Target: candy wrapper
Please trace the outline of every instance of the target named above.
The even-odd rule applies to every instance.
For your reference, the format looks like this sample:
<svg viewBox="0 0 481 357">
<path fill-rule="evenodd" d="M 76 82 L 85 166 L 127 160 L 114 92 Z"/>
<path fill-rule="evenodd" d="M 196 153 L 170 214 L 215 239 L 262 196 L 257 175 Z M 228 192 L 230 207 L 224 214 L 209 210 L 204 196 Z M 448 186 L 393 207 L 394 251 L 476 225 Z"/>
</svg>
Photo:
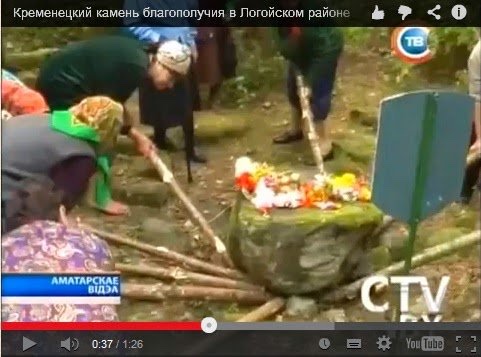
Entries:
<svg viewBox="0 0 481 357">
<path fill-rule="evenodd" d="M 302 207 L 307 208 L 315 208 L 325 210 L 331 210 L 341 208 L 343 203 L 354 202 L 369 202 L 371 198 L 371 192 L 366 181 L 350 173 L 337 176 L 333 175 L 316 175 L 312 181 L 301 182 L 299 174 L 290 172 L 278 172 L 272 166 L 255 162 L 247 157 L 241 157 L 236 161 L 235 170 L 235 182 L 236 188 L 242 191 L 247 199 L 260 211 L 267 215 L 273 208 L 281 208 L 294 209 Z"/>
</svg>

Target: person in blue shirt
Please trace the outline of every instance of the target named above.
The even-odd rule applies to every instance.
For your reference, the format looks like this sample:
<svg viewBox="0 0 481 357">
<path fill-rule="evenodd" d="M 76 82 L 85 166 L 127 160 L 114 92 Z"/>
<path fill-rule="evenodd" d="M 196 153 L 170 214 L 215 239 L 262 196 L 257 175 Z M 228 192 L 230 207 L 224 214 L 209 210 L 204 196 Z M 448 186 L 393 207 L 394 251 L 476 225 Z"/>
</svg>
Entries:
<svg viewBox="0 0 481 357">
<path fill-rule="evenodd" d="M 194 150 L 194 109 L 194 96 L 197 90 L 192 67 L 189 76 L 183 81 L 179 81 L 171 90 L 159 92 L 148 82 L 139 88 L 139 105 L 141 121 L 154 127 L 154 141 L 157 146 L 164 149 L 169 148 L 166 135 L 166 130 L 171 127 L 182 126 L 184 133 L 186 156 L 188 167 L 189 182 L 191 181 L 190 168 L 190 162 L 206 163 L 206 159 Z M 196 28 L 192 26 L 189 18 L 169 17 L 142 17 L 143 9 L 148 8 L 152 11 L 161 10 L 193 10 L 198 8 L 197 0 L 147 0 L 140 3 L 136 0 L 126 0 L 123 7 L 127 10 L 136 10 L 141 16 L 134 18 L 129 18 L 124 21 L 123 32 L 147 44 L 154 44 L 170 40 L 175 40 L 190 47 L 192 51 L 193 63 L 197 58 L 197 54 L 195 42 L 196 36 Z"/>
</svg>

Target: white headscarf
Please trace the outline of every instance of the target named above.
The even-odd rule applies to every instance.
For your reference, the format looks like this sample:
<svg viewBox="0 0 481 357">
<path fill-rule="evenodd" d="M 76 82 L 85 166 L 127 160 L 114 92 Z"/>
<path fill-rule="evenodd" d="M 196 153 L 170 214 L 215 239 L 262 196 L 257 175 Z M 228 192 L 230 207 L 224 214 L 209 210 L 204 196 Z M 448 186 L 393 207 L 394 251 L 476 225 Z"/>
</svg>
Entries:
<svg viewBox="0 0 481 357">
<path fill-rule="evenodd" d="M 157 61 L 169 69 L 179 74 L 184 75 L 188 73 L 191 63 L 191 52 L 188 46 L 186 46 L 176 41 L 166 41 L 160 45 L 158 50 L 156 56 Z"/>
</svg>

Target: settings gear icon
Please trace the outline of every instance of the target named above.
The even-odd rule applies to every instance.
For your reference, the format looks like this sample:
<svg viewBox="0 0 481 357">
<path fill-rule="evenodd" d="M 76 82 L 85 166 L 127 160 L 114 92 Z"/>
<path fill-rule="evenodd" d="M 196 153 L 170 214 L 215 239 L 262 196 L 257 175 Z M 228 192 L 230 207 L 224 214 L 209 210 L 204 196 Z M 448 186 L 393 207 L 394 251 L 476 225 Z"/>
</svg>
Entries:
<svg viewBox="0 0 481 357">
<path fill-rule="evenodd" d="M 390 349 L 392 343 L 390 337 L 383 335 L 383 336 L 378 338 L 377 343 L 378 349 L 383 351 L 383 352 Z"/>
</svg>

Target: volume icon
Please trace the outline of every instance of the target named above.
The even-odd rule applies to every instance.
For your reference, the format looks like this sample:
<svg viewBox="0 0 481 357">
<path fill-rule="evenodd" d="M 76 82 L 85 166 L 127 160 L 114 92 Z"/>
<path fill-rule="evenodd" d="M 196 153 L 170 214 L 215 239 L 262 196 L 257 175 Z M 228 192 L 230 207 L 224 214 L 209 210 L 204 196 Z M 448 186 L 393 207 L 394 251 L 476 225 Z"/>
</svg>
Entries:
<svg viewBox="0 0 481 357">
<path fill-rule="evenodd" d="M 75 338 L 71 339 L 70 337 L 60 342 L 60 347 L 70 352 L 71 350 L 75 351 L 77 350 L 79 346 L 79 342 L 77 338 Z"/>
</svg>

